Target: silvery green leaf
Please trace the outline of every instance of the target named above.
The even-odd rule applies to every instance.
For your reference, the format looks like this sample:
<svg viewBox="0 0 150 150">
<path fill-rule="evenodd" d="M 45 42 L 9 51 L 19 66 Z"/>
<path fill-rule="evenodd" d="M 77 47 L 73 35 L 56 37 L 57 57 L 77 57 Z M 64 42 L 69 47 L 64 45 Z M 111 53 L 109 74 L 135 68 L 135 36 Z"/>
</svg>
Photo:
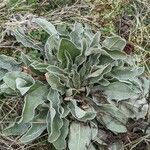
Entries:
<svg viewBox="0 0 150 150">
<path fill-rule="evenodd" d="M 39 137 L 46 128 L 46 125 L 45 125 L 38 123 L 36 124 L 35 122 L 34 125 L 33 123 L 27 133 L 23 136 L 22 136 L 21 140 L 20 138 L 21 143 L 27 143 L 31 142 L 35 139 Z"/>
<path fill-rule="evenodd" d="M 32 59 L 31 61 L 31 58 L 25 54 L 23 53 L 21 53 L 21 57 L 24 64 L 28 67 L 30 67 L 28 69 L 32 72 L 36 74 L 40 75 L 44 72 L 45 73 L 46 72 L 45 68 L 49 65 L 44 63 L 38 62 L 39 61 Z"/>
<path fill-rule="evenodd" d="M 100 40 L 100 36 L 101 36 L 100 32 L 96 32 L 96 34 L 94 36 L 90 45 L 90 47 L 97 47 L 101 44 L 99 44 Z"/>
<path fill-rule="evenodd" d="M 106 65 L 114 62 L 114 60 L 108 55 L 106 55 L 102 54 L 99 59 L 99 65 Z"/>
<path fill-rule="evenodd" d="M 43 27 L 43 31 L 44 29 L 48 34 L 52 35 L 50 34 L 58 34 L 57 30 L 56 30 L 54 25 L 53 25 L 49 22 L 46 20 L 42 18 L 34 18 L 33 17 L 32 22 L 34 22 L 40 26 L 42 29 Z"/>
<path fill-rule="evenodd" d="M 49 134 L 48 139 L 48 141 L 52 143 L 56 141 L 58 139 L 61 134 L 61 129 L 63 125 L 63 120 L 60 115 L 59 110 L 61 102 L 59 95 L 59 93 L 55 90 L 50 90 L 48 94 L 47 98 L 50 102 L 50 107 L 49 112 L 47 116 L 47 129 Z"/>
<path fill-rule="evenodd" d="M 91 140 L 92 140 L 91 137 L 91 131 L 92 129 L 86 124 L 85 124 L 78 122 L 72 122 L 70 126 L 69 139 L 68 144 L 69 150 L 87 150 L 87 147 L 90 146 Z"/>
<path fill-rule="evenodd" d="M 65 118 L 67 116 L 69 116 L 67 115 L 71 112 L 70 111 L 69 105 L 64 105 L 66 106 L 62 107 L 61 118 Z"/>
<path fill-rule="evenodd" d="M 46 121 L 47 123 L 47 129 L 49 137 L 48 136 L 48 141 L 52 143 L 52 142 L 56 141 L 59 137 L 61 133 L 60 134 L 60 130 L 62 126 L 61 124 L 60 126 L 60 121 L 59 123 L 60 118 L 56 116 L 56 112 L 54 108 L 53 108 L 51 104 L 50 107 L 51 110 L 48 112 Z M 53 138 L 52 136 L 53 134 Z"/>
<path fill-rule="evenodd" d="M 64 83 L 64 85 L 68 86 L 69 82 L 68 73 L 64 70 L 59 67 L 53 65 L 49 65 L 46 70 L 51 74 L 55 75 L 58 79 L 59 77 L 60 83 L 62 83 L 60 82 Z"/>
<path fill-rule="evenodd" d="M 88 44 L 89 48 L 90 46 L 91 41 L 92 42 L 94 35 L 94 34 L 91 30 L 91 28 L 87 27 L 88 28 L 85 27 L 83 35 L 83 37 L 87 40 Z"/>
<path fill-rule="evenodd" d="M 96 77 L 93 77 L 88 79 L 88 84 L 93 85 L 91 84 L 97 83 L 101 80 L 103 79 L 103 74 Z"/>
<path fill-rule="evenodd" d="M 47 40 L 45 44 L 45 54 L 47 59 L 50 64 L 55 64 L 56 60 L 56 56 L 53 54 L 56 54 L 58 49 L 60 40 L 58 36 L 54 35 L 51 35 Z"/>
<path fill-rule="evenodd" d="M 112 116 L 108 115 L 104 115 L 101 119 L 102 120 L 104 124 L 107 128 L 108 129 L 116 133 L 116 132 L 119 133 L 123 133 L 127 132 L 127 130 L 126 126 L 116 119 L 115 120 Z"/>
<path fill-rule="evenodd" d="M 60 35 L 63 36 L 69 36 L 70 33 L 69 32 L 67 28 L 69 26 L 65 23 L 61 23 L 63 24 L 58 24 L 57 26 L 57 30 Z"/>
<path fill-rule="evenodd" d="M 49 65 L 45 63 L 40 63 L 36 61 L 34 61 L 34 62 L 30 64 L 30 68 L 31 67 L 35 70 L 39 71 L 43 73 L 46 73 L 48 71 L 46 70 Z"/>
<path fill-rule="evenodd" d="M 12 90 L 16 91 L 14 90 L 18 89 L 22 95 L 24 95 L 32 86 L 33 84 L 34 86 L 34 80 L 29 74 L 22 72 L 17 71 L 14 71 L 6 73 L 4 77 L 3 76 L 3 80 Z"/>
<path fill-rule="evenodd" d="M 131 86 L 128 85 L 124 83 L 118 82 L 112 82 L 114 83 L 110 83 L 107 87 L 104 88 L 104 92 L 110 100 L 114 99 L 118 101 L 123 100 L 130 98 L 134 98 L 136 95 L 137 97 L 137 95 L 131 87 Z"/>
<path fill-rule="evenodd" d="M 72 82 L 73 81 L 74 88 L 78 89 L 79 87 L 80 89 L 81 84 L 80 75 L 75 69 L 73 72 Z"/>
<path fill-rule="evenodd" d="M 99 84 L 103 86 L 108 86 L 110 83 L 108 80 L 103 78 L 103 79 L 99 81 Z"/>
<path fill-rule="evenodd" d="M 21 95 L 25 95 L 23 94 L 27 93 L 28 90 L 33 86 L 34 82 L 34 81 L 33 79 L 33 84 L 32 82 L 30 86 L 28 81 L 27 83 L 27 81 L 23 79 L 18 77 L 19 78 L 16 78 L 15 82 L 16 80 L 16 88 L 20 91 Z"/>
<path fill-rule="evenodd" d="M 68 52 L 70 55 L 72 60 L 74 61 L 77 56 L 80 55 L 81 51 L 81 50 L 77 48 L 74 44 L 74 42 L 73 44 L 70 40 L 66 39 L 62 39 L 60 43 L 60 45 L 58 53 L 58 58 L 61 62 L 62 64 L 66 65 L 66 61 L 65 52 Z"/>
<path fill-rule="evenodd" d="M 47 112 L 45 111 L 41 112 L 31 121 L 31 126 L 28 130 L 20 139 L 21 143 L 27 143 L 31 142 L 35 139 L 39 137 L 46 128 L 46 116 Z"/>
<path fill-rule="evenodd" d="M 89 59 L 87 59 L 86 63 L 85 61 L 85 65 L 86 69 L 85 67 L 85 73 L 86 75 L 90 73 L 92 68 L 91 63 L 93 61 L 92 57 L 89 57 Z M 83 63 L 83 65 L 84 65 L 84 64 Z"/>
<path fill-rule="evenodd" d="M 111 71 L 112 67 L 112 65 L 108 65 L 107 67 L 106 65 L 106 69 L 105 67 L 102 72 L 99 76 L 94 77 L 87 79 L 89 80 L 89 84 L 99 83 L 99 81 L 103 79 L 103 76 Z"/>
<path fill-rule="evenodd" d="M 65 91 L 65 85 L 61 83 L 60 78 L 52 73 L 46 73 L 46 79 L 49 84 L 51 87 L 51 88 L 60 92 L 63 94 Z"/>
<path fill-rule="evenodd" d="M 56 75 L 61 76 L 64 78 L 68 78 L 64 76 L 68 76 L 68 74 L 65 70 L 53 65 L 49 65 L 47 68 L 47 71 Z"/>
<path fill-rule="evenodd" d="M 82 24 L 76 22 L 74 25 L 74 29 L 73 30 L 70 34 L 70 37 L 72 42 L 76 44 L 75 45 L 78 47 L 81 47 L 81 41 L 82 35 L 84 31 L 84 29 L 82 25 Z"/>
<path fill-rule="evenodd" d="M 123 111 L 122 111 L 113 104 L 104 104 L 99 107 L 101 112 L 102 110 L 104 113 L 104 111 L 110 115 L 115 117 L 116 119 L 124 124 L 126 123 L 128 118 L 127 119 L 126 113 L 125 115 Z"/>
<path fill-rule="evenodd" d="M 124 67 L 125 63 L 125 61 L 123 60 L 117 60 L 114 62 L 114 66 L 116 61 L 117 66 L 116 64 L 116 66 L 119 68 L 120 68 Z"/>
<path fill-rule="evenodd" d="M 66 149 L 66 144 L 67 146 L 66 142 L 66 138 L 68 134 L 69 130 L 69 121 L 67 119 L 63 119 L 63 125 L 60 131 L 61 133 L 57 140 L 53 142 L 53 146 L 54 145 L 56 149 L 61 150 Z"/>
<path fill-rule="evenodd" d="M 23 62 L 26 66 L 30 66 L 30 64 L 34 61 L 30 59 L 32 58 L 30 58 L 25 54 L 22 52 L 21 54 L 21 58 Z"/>
<path fill-rule="evenodd" d="M 139 96 L 144 98 L 145 96 L 145 99 L 148 95 L 150 87 L 150 82 L 149 78 L 145 78 L 144 76 L 139 76 L 141 77 L 137 76 L 136 79 L 135 77 L 133 81 L 133 79 L 129 81 L 133 84 L 132 89 L 133 87 L 135 92 L 136 90 L 137 96 L 141 95 Z"/>
<path fill-rule="evenodd" d="M 0 68 L 0 81 L 1 81 L 7 72 L 7 70 L 5 69 Z"/>
<path fill-rule="evenodd" d="M 30 123 L 27 123 L 23 124 L 25 123 L 20 123 L 16 122 L 20 119 L 18 118 L 16 118 L 15 123 L 14 121 L 11 125 L 4 129 L 2 133 L 7 136 L 10 135 L 21 135 L 25 133 L 30 126 Z"/>
<path fill-rule="evenodd" d="M 80 76 L 82 80 L 85 80 L 87 76 L 84 76 L 90 74 L 91 68 L 92 68 L 91 64 L 92 60 L 92 57 L 88 57 L 90 58 L 85 62 L 83 64 L 80 70 L 79 71 Z M 85 84 L 84 82 L 83 85 Z"/>
<path fill-rule="evenodd" d="M 26 35 L 25 34 L 22 28 L 18 26 L 15 30 L 12 31 L 14 34 L 18 42 L 22 43 L 25 47 L 30 47 L 34 49 L 36 49 L 43 53 L 43 50 L 42 45 L 35 44 L 37 43 L 32 39 Z"/>
<path fill-rule="evenodd" d="M 114 36 L 112 37 L 108 37 L 103 41 L 102 46 L 110 50 L 118 50 L 122 51 L 126 44 L 126 41 L 120 37 L 118 36 Z"/>
<path fill-rule="evenodd" d="M 85 28 L 84 29 L 86 33 L 87 34 L 91 37 L 95 36 L 94 35 L 94 32 L 93 34 L 92 29 L 90 25 L 86 24 L 84 24 Z"/>
<path fill-rule="evenodd" d="M 127 132 L 126 123 L 127 123 L 127 119 L 128 119 L 126 115 L 114 105 L 110 104 L 105 104 L 101 105 L 99 109 L 100 111 L 101 113 L 102 111 L 102 115 L 98 116 L 100 115 L 97 116 L 99 121 L 103 124 L 107 126 L 106 127 L 110 130 L 114 132 L 120 133 L 124 133 Z"/>
<path fill-rule="evenodd" d="M 88 77 L 88 78 L 92 77 L 96 77 L 100 75 L 102 75 L 103 72 L 106 67 L 108 67 L 108 65 L 103 65 L 105 66 L 98 66 L 98 69 L 90 74 Z"/>
<path fill-rule="evenodd" d="M 1 94 L 5 94 L 12 95 L 12 96 L 18 94 L 13 90 L 5 83 L 4 82 L 1 86 L 0 84 L 0 92 Z"/>
<path fill-rule="evenodd" d="M 101 54 L 101 49 L 99 48 L 95 48 L 91 47 L 90 49 L 89 47 L 85 53 L 85 55 L 86 57 L 91 55 L 94 54 Z"/>
<path fill-rule="evenodd" d="M 69 72 L 71 72 L 73 64 L 73 61 L 70 55 L 66 50 L 65 52 L 66 64 L 66 68 L 65 69 Z"/>
<path fill-rule="evenodd" d="M 80 55 L 76 57 L 75 64 L 77 64 L 79 66 L 86 61 L 85 52 L 87 49 L 87 42 L 84 38 L 81 43 L 81 54 Z"/>
<path fill-rule="evenodd" d="M 141 82 L 143 82 L 142 86 L 143 90 L 143 94 L 144 96 L 148 97 L 148 96 L 150 89 L 150 78 L 147 79 L 143 77 Z"/>
<path fill-rule="evenodd" d="M 100 65 L 99 65 L 99 61 L 101 54 L 102 53 L 97 52 L 99 53 L 93 54 L 91 56 L 92 60 L 91 61 L 91 65 L 94 66 L 102 66 Z M 106 66 L 108 65 L 106 64 L 105 64 Z"/>
<path fill-rule="evenodd" d="M 4 69 L 8 71 L 20 71 L 21 69 L 21 67 L 19 63 L 15 61 L 15 59 L 11 57 L 3 55 L 0 55 L 0 69 Z"/>
<path fill-rule="evenodd" d="M 35 84 L 34 87 L 36 88 L 31 90 L 33 91 L 31 91 L 26 95 L 24 100 L 25 102 L 22 113 L 22 117 L 20 121 L 20 122 L 25 123 L 30 121 L 34 118 L 35 112 L 35 108 L 36 110 L 37 106 L 45 102 L 43 101 L 46 100 L 45 95 L 46 95 L 48 91 L 48 87 L 44 85 L 39 86 L 39 84 Z"/>
<path fill-rule="evenodd" d="M 142 67 L 137 68 L 133 69 L 131 69 L 128 67 L 129 68 L 125 67 L 127 68 L 118 68 L 114 70 L 111 72 L 115 78 L 119 79 L 120 80 L 130 80 L 128 79 L 133 80 L 136 76 L 140 76 L 144 71 L 144 68 Z"/>
<path fill-rule="evenodd" d="M 133 99 L 126 101 L 122 101 L 119 105 L 119 109 L 126 114 L 127 117 L 128 115 L 128 118 L 136 118 L 137 120 L 141 118 L 145 118 L 146 114 L 147 116 L 148 108 L 148 104 L 145 98 L 141 98 L 143 99 Z"/>
<path fill-rule="evenodd" d="M 95 112 L 93 108 L 92 110 L 92 108 L 88 110 L 84 110 L 77 106 L 77 105 L 76 101 L 72 100 L 69 104 L 71 112 L 71 113 L 76 119 L 80 121 L 84 121 L 85 123 L 85 121 L 94 119 L 96 116 L 96 112 Z"/>
<path fill-rule="evenodd" d="M 108 52 L 104 51 L 106 52 L 103 51 L 102 53 L 111 57 L 112 59 L 117 60 L 122 59 L 120 60 L 124 60 L 128 57 L 127 56 L 124 52 L 115 50 L 113 51 L 106 51 Z"/>
</svg>

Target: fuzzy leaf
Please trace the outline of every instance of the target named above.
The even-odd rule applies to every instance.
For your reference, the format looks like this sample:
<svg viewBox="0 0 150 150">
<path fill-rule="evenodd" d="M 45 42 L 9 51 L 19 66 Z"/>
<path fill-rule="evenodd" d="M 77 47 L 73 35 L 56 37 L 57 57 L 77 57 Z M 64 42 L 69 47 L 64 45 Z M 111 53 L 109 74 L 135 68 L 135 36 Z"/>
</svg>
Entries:
<svg viewBox="0 0 150 150">
<path fill-rule="evenodd" d="M 27 92 L 31 87 L 34 83 L 34 79 L 33 81 L 33 84 L 29 85 L 31 86 L 27 86 L 28 84 L 29 83 L 25 80 L 21 78 L 16 78 L 16 88 L 20 91 L 21 95 L 24 95 L 26 92 L 27 94 Z"/>
<path fill-rule="evenodd" d="M 0 93 L 4 94 L 13 95 L 11 96 L 18 94 L 13 90 L 5 83 L 1 84 L 3 85 L 0 85 Z"/>
<path fill-rule="evenodd" d="M 75 69 L 73 72 L 72 82 L 73 81 L 74 88 L 78 89 L 79 87 L 80 89 L 81 84 L 80 75 Z"/>
<path fill-rule="evenodd" d="M 53 65 L 54 64 L 56 63 L 56 55 L 52 54 L 58 52 L 55 50 L 58 50 L 60 40 L 58 36 L 54 35 L 51 35 L 47 40 L 45 46 L 45 54 L 47 59 L 49 63 Z"/>
<path fill-rule="evenodd" d="M 59 76 L 63 76 L 65 78 L 66 75 L 67 77 L 68 73 L 66 71 L 58 67 L 53 65 L 49 65 L 47 68 L 47 71 L 51 73 L 53 73 Z"/>
<path fill-rule="evenodd" d="M 102 115 L 98 116 L 97 116 L 101 123 L 101 119 L 103 124 L 104 123 L 108 129 L 114 132 L 120 133 L 124 133 L 127 132 L 127 129 L 125 125 L 127 121 L 127 119 L 128 119 L 126 115 L 115 106 L 110 104 L 104 104 L 106 105 L 101 105 L 99 109 L 99 110 L 103 112 Z"/>
<path fill-rule="evenodd" d="M 125 60 L 127 58 L 126 54 L 124 52 L 115 50 L 113 51 L 103 51 L 102 49 L 102 53 L 110 57 L 114 60 L 120 60 L 118 59 Z"/>
<path fill-rule="evenodd" d="M 91 133 L 92 129 L 87 125 L 79 122 L 72 122 L 70 126 L 69 138 L 68 145 L 69 149 L 72 150 L 87 150 L 88 145 L 89 146 L 92 139 Z"/>
<path fill-rule="evenodd" d="M 114 82 L 110 84 L 106 87 L 105 86 L 105 90 L 104 92 L 110 100 L 114 99 L 118 101 L 123 100 L 130 98 L 134 98 L 136 95 L 136 94 L 132 88 L 126 84 L 124 83 L 118 82 Z"/>
<path fill-rule="evenodd" d="M 47 73 L 45 74 L 46 78 L 47 82 L 48 82 L 52 89 L 56 90 L 62 93 L 62 95 L 65 91 L 65 85 L 61 83 L 60 78 L 52 73 Z"/>
<path fill-rule="evenodd" d="M 66 39 L 62 39 L 60 43 L 60 45 L 58 53 L 58 58 L 61 62 L 62 64 L 66 65 L 66 61 L 65 52 L 68 52 L 71 57 L 72 60 L 74 61 L 77 56 L 80 55 L 80 51 L 81 52 L 70 40 Z"/>
<path fill-rule="evenodd" d="M 112 36 L 114 37 L 109 37 L 104 40 L 102 44 L 103 46 L 104 47 L 105 47 L 110 50 L 118 50 L 122 51 L 126 44 L 126 41 L 120 37 L 118 36 Z"/>
<path fill-rule="evenodd" d="M 103 79 L 99 81 L 99 84 L 103 86 L 108 86 L 110 83 L 108 80 L 103 78 Z"/>
<path fill-rule="evenodd" d="M 46 69 L 49 65 L 45 63 L 33 62 L 34 63 L 30 64 L 30 68 L 31 67 L 35 70 L 42 72 L 42 73 L 46 73 L 48 71 Z"/>
<path fill-rule="evenodd" d="M 17 71 L 12 71 L 14 72 L 10 72 L 6 73 L 4 77 L 3 76 L 3 80 L 12 90 L 16 91 L 14 90 L 18 89 L 22 95 L 24 95 L 34 84 L 34 80 L 31 76 L 26 73 Z"/>
<path fill-rule="evenodd" d="M 67 116 L 69 116 L 67 115 L 71 112 L 70 111 L 69 105 L 64 105 L 66 106 L 62 107 L 61 118 L 65 118 Z"/>
<path fill-rule="evenodd" d="M 73 101 L 70 103 L 70 109 L 72 114 L 76 119 L 80 121 L 84 121 L 85 123 L 85 121 L 94 119 L 96 115 L 96 112 L 95 111 L 91 109 L 92 110 L 86 110 L 86 111 L 77 106 L 77 105 L 76 101 L 71 100 Z"/>
<path fill-rule="evenodd" d="M 82 25 L 82 24 L 76 22 L 74 25 L 74 29 L 73 30 L 70 34 L 71 40 L 74 44 L 75 42 L 75 44 L 77 47 L 81 47 L 81 42 L 80 42 L 82 37 L 83 31 L 84 33 L 84 29 Z"/>
<path fill-rule="evenodd" d="M 2 55 L 0 55 L 0 69 L 4 69 L 8 71 L 20 71 L 21 69 L 21 68 L 20 64 L 15 61 L 14 58 L 8 56 Z"/>
<path fill-rule="evenodd" d="M 65 87 L 65 85 L 68 86 L 69 86 L 69 80 L 68 73 L 64 70 L 58 67 L 53 65 L 49 65 L 47 68 L 47 71 L 51 74 L 52 74 L 58 78 L 59 81 L 60 79 L 59 83 L 60 82 L 64 84 Z"/>
<path fill-rule="evenodd" d="M 33 124 L 32 124 L 28 132 L 20 139 L 21 143 L 28 143 L 40 136 L 45 129 L 46 129 L 46 125 L 45 125 L 38 123 L 37 124 L 35 123 Z"/>
<path fill-rule="evenodd" d="M 100 69 L 98 69 L 90 74 L 88 77 L 88 78 L 92 77 L 96 77 L 102 75 L 102 74 L 104 70 L 108 65 L 103 65 L 105 66 L 96 66 Z"/>
<path fill-rule="evenodd" d="M 148 109 L 148 105 L 145 98 L 141 98 L 143 99 L 140 99 L 136 100 L 138 99 L 132 100 L 134 99 L 126 101 L 122 101 L 119 105 L 119 109 L 126 114 L 127 117 L 128 115 L 128 118 L 136 118 L 137 120 L 141 118 L 143 118 L 147 115 Z"/>
<path fill-rule="evenodd" d="M 67 119 L 63 119 L 63 125 L 60 131 L 61 133 L 58 139 L 54 142 L 53 141 L 53 145 L 54 145 L 56 149 L 61 150 L 66 149 L 66 138 L 68 134 L 69 130 L 68 128 L 69 126 L 69 121 Z"/>
<path fill-rule="evenodd" d="M 104 123 L 108 129 L 114 132 L 120 133 L 124 133 L 128 131 L 127 130 L 126 126 L 116 119 L 115 120 L 112 116 L 108 115 L 104 115 L 103 118 L 101 118 Z"/>
<path fill-rule="evenodd" d="M 78 66 L 85 62 L 86 58 L 85 56 L 85 52 L 87 49 L 87 43 L 85 39 L 83 39 L 81 45 L 81 54 L 80 55 L 76 57 L 75 64 L 77 64 L 77 66 Z"/>
<path fill-rule="evenodd" d="M 48 94 L 47 98 L 50 102 L 50 107 L 49 112 L 47 118 L 47 129 L 49 134 L 48 141 L 52 143 L 53 142 L 57 140 L 61 134 L 61 129 L 63 125 L 63 121 L 61 117 L 60 119 L 59 107 L 60 107 L 61 100 L 60 102 L 59 93 L 55 90 L 50 90 L 49 94 Z"/>
<path fill-rule="evenodd" d="M 1 81 L 7 72 L 7 70 L 5 69 L 0 68 L 0 81 Z"/>
<path fill-rule="evenodd" d="M 57 30 L 56 30 L 54 25 L 51 24 L 51 23 L 44 19 L 40 18 L 34 18 L 33 17 L 32 22 L 34 22 L 40 26 L 42 28 L 49 34 L 51 35 L 52 34 L 58 34 Z"/>
<path fill-rule="evenodd" d="M 25 54 L 22 52 L 21 54 L 21 58 L 23 62 L 26 66 L 30 66 L 30 64 L 34 61 L 30 59 L 32 58 L 30 58 Z"/>
<path fill-rule="evenodd" d="M 41 134 L 46 128 L 46 117 L 47 111 L 42 111 L 44 112 L 40 112 L 40 114 L 39 114 L 32 120 L 31 125 L 31 126 L 26 133 L 26 134 L 23 135 L 20 139 L 21 143 L 28 143 L 32 141 L 41 135 Z"/>
<path fill-rule="evenodd" d="M 99 81 L 103 80 L 103 76 L 108 73 L 112 70 L 112 65 L 109 65 L 103 68 L 102 69 L 102 73 L 100 68 L 100 70 L 96 70 L 98 71 L 96 73 L 100 73 L 99 74 L 97 77 L 95 73 L 95 75 L 95 77 L 92 77 L 88 79 L 89 83 L 90 84 L 99 83 Z"/>
<path fill-rule="evenodd" d="M 113 76 L 118 79 L 121 80 L 130 80 L 128 79 L 133 80 L 136 76 L 140 76 L 144 71 L 144 68 L 142 67 L 134 69 L 131 70 L 130 68 L 119 68 L 112 71 Z"/>
<path fill-rule="evenodd" d="M 22 117 L 20 121 L 20 122 L 24 122 L 25 123 L 31 121 L 34 117 L 36 107 L 41 104 L 44 103 L 45 98 L 46 100 L 45 96 L 48 91 L 48 87 L 44 85 L 39 86 L 39 84 L 36 84 L 34 85 L 35 89 L 33 90 L 28 94 L 26 96 L 24 101 L 25 101 L 24 107 L 23 108 Z"/>
<path fill-rule="evenodd" d="M 90 47 L 98 47 L 100 43 L 99 44 L 100 40 L 100 36 L 101 36 L 100 32 L 97 32 L 94 36 L 92 41 L 90 45 Z"/>
<path fill-rule="evenodd" d="M 36 49 L 43 53 L 43 49 L 41 45 L 36 44 L 36 42 L 34 41 L 26 35 L 25 35 L 24 31 L 21 27 L 17 27 L 16 29 L 12 31 L 14 34 L 18 42 L 22 43 L 25 47 L 29 47 L 35 49 Z"/>
<path fill-rule="evenodd" d="M 20 123 L 16 122 L 20 119 L 18 118 L 17 117 L 15 122 L 14 122 L 8 127 L 3 130 L 3 134 L 8 136 L 9 135 L 21 135 L 25 133 L 30 126 L 30 123 L 24 123 L 26 124 L 22 123 Z"/>
</svg>

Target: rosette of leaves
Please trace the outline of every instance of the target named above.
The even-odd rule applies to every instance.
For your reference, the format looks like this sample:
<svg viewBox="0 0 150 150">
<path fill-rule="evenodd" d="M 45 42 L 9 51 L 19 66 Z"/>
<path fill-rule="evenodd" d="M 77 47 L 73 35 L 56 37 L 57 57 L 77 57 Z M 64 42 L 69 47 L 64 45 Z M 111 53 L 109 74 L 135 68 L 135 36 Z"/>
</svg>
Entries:
<svg viewBox="0 0 150 150">
<path fill-rule="evenodd" d="M 102 41 L 101 36 L 99 32 L 93 33 L 91 29 L 88 26 L 77 23 L 70 27 L 62 25 L 57 26 L 57 28 L 49 22 L 41 18 L 33 18 L 32 23 L 37 25 L 50 35 L 44 46 L 36 43 L 33 39 L 29 38 L 21 26 L 18 26 L 11 31 L 18 41 L 27 47 L 40 51 L 44 59 L 37 59 L 35 60 L 26 54 L 21 53 L 21 62 L 19 63 L 12 58 L 4 55 L 0 55 L 0 94 L 6 97 L 19 95 L 24 98 L 24 105 L 22 111 L 22 115 L 15 119 L 15 121 L 7 128 L 2 133 L 6 135 L 18 135 L 22 136 L 19 140 L 23 143 L 29 143 L 36 139 L 44 132 L 48 132 L 48 140 L 56 149 L 85 150 L 94 150 L 103 146 L 107 146 L 107 142 L 105 141 L 107 137 L 106 131 L 112 132 L 115 134 L 125 133 L 128 131 L 127 124 L 128 119 L 130 118 L 134 119 L 145 118 L 148 109 L 148 105 L 146 100 L 149 89 L 149 79 L 144 78 L 144 68 L 139 66 L 134 56 L 127 55 L 123 50 L 126 44 L 125 40 L 118 36 L 109 37 Z M 113 144 L 119 148 L 122 143 L 121 141 Z"/>
</svg>

